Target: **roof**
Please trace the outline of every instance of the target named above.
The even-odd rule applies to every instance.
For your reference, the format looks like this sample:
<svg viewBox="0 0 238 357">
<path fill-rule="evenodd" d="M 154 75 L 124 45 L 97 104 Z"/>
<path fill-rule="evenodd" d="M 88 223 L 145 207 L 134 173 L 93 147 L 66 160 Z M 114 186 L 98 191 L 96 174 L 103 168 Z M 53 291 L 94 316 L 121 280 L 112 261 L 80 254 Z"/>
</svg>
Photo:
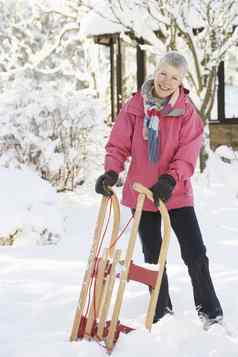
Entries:
<svg viewBox="0 0 238 357">
<path fill-rule="evenodd" d="M 104 18 L 98 14 L 96 14 L 96 13 L 92 11 L 82 19 L 80 23 L 80 33 L 86 37 L 90 37 L 98 35 L 111 34 L 124 32 L 128 30 L 123 26 L 119 24 L 115 23 L 114 23 L 108 19 Z"/>
</svg>

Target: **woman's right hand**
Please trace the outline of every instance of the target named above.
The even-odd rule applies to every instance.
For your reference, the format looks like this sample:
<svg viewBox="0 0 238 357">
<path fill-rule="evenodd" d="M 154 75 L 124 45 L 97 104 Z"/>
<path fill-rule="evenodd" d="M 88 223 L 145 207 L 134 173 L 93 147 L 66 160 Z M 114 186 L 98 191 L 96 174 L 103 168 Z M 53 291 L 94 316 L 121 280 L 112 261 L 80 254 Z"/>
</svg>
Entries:
<svg viewBox="0 0 238 357">
<path fill-rule="evenodd" d="M 97 180 L 95 185 L 95 189 L 96 193 L 98 193 L 108 197 L 111 197 L 113 193 L 110 189 L 109 187 L 111 187 L 115 185 L 118 179 L 118 175 L 115 171 L 112 170 L 105 172 L 103 175 L 99 176 Z"/>
</svg>

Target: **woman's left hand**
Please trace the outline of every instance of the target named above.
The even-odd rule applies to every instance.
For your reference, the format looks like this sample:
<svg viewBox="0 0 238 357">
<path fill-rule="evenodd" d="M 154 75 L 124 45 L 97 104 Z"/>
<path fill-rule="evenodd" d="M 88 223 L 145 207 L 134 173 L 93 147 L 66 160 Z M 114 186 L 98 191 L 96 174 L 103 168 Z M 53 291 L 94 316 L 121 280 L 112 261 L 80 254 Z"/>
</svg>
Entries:
<svg viewBox="0 0 238 357">
<path fill-rule="evenodd" d="M 159 200 L 162 200 L 163 202 L 167 202 L 171 196 L 176 183 L 175 179 L 170 175 L 166 174 L 160 176 L 158 182 L 151 187 L 150 188 L 153 194 L 154 202 L 157 207 L 159 206 Z"/>
</svg>

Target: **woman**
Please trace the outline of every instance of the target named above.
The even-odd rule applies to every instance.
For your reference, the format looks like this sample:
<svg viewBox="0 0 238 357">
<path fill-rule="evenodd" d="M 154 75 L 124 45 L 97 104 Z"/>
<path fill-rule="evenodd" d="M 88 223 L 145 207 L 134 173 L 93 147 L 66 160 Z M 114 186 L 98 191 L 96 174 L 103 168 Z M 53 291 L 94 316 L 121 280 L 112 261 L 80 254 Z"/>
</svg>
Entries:
<svg viewBox="0 0 238 357">
<path fill-rule="evenodd" d="M 188 269 L 192 284 L 195 304 L 199 316 L 207 326 L 222 320 L 223 312 L 215 291 L 210 275 L 206 250 L 197 220 L 193 205 L 193 193 L 190 179 L 194 172 L 202 141 L 203 129 L 202 121 L 188 96 L 189 91 L 183 87 L 182 82 L 188 68 L 187 60 L 178 52 L 170 51 L 160 61 L 154 77 L 145 81 L 141 91 L 137 92 L 122 108 L 113 127 L 109 140 L 106 146 L 105 173 L 99 177 L 96 183 L 96 192 L 108 196 L 112 195 L 109 187 L 114 185 L 118 179 L 118 175 L 124 168 L 125 161 L 131 156 L 130 166 L 123 190 L 122 204 L 129 207 L 134 211 L 136 204 L 137 193 L 132 188 L 134 182 L 139 182 L 150 189 L 153 193 L 154 203 L 146 199 L 139 227 L 139 231 L 145 262 L 150 263 L 157 263 L 161 244 L 161 216 L 157 208 L 160 199 L 165 202 L 168 209 L 172 227 L 179 242 L 182 258 Z M 167 313 L 172 313 L 172 305 L 169 294 L 167 274 L 165 270 L 159 295 L 154 322 L 158 321 Z"/>
</svg>

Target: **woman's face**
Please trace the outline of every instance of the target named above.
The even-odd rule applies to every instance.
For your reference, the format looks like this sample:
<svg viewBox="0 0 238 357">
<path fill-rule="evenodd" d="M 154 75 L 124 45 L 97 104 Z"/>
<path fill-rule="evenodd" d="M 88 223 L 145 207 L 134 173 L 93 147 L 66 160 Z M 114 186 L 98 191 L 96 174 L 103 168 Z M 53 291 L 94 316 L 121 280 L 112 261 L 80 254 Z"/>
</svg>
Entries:
<svg viewBox="0 0 238 357">
<path fill-rule="evenodd" d="M 160 65 L 155 74 L 155 75 L 154 83 L 155 95 L 160 98 L 165 98 L 171 95 L 180 86 L 182 82 L 183 74 L 181 70 L 180 69 L 164 63 Z"/>
</svg>

